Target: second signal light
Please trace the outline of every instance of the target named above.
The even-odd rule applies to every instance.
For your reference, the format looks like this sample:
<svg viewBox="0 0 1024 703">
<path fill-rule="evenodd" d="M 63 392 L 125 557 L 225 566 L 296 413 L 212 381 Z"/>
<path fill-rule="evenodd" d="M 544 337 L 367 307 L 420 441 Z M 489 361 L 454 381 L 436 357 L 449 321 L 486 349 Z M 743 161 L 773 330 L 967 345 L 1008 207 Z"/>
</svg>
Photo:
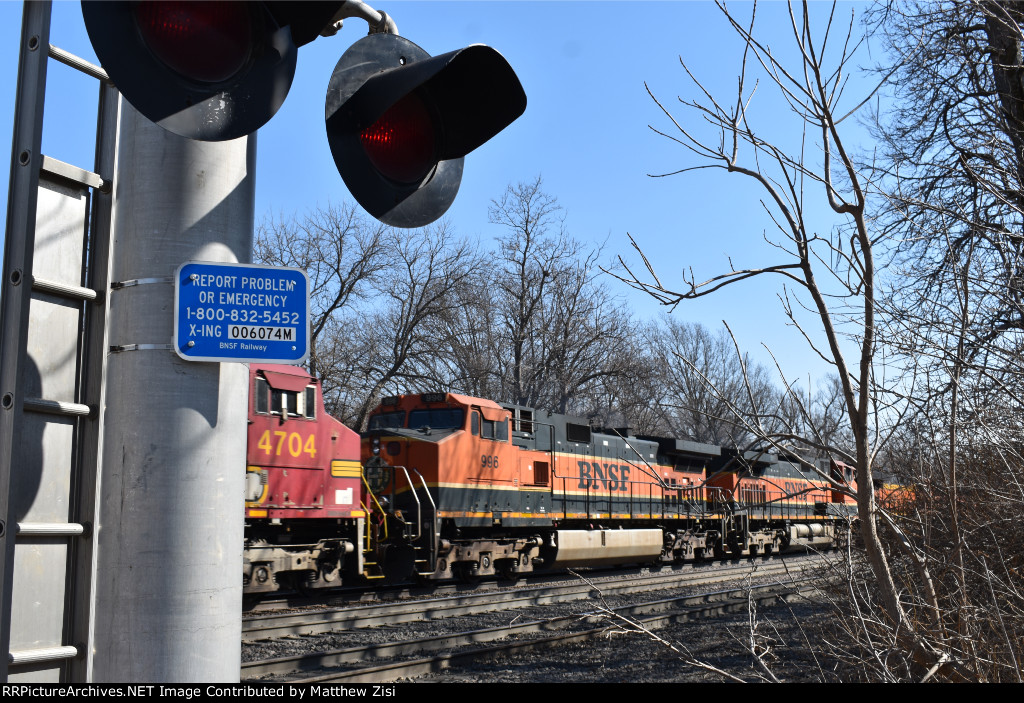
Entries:
<svg viewBox="0 0 1024 703">
<path fill-rule="evenodd" d="M 357 41 L 341 56 L 330 81 L 326 102 L 326 126 L 331 151 L 340 174 L 359 204 L 380 221 L 399 227 L 418 227 L 437 220 L 453 203 L 462 178 L 463 157 L 493 137 L 522 114 L 526 106 L 525 92 L 510 65 L 498 51 L 480 44 L 433 57 L 411 41 L 392 34 L 374 34 Z"/>
</svg>

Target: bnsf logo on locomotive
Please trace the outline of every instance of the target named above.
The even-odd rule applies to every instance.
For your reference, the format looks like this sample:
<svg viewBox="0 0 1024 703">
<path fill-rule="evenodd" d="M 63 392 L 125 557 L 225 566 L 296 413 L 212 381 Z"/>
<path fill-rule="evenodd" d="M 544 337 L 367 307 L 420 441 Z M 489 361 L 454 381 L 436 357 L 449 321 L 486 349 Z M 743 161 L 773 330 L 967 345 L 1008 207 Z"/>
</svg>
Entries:
<svg viewBox="0 0 1024 703">
<path fill-rule="evenodd" d="M 630 478 L 630 466 L 593 462 L 578 461 L 580 477 L 578 488 L 595 490 L 604 489 L 610 491 L 627 491 Z"/>
</svg>

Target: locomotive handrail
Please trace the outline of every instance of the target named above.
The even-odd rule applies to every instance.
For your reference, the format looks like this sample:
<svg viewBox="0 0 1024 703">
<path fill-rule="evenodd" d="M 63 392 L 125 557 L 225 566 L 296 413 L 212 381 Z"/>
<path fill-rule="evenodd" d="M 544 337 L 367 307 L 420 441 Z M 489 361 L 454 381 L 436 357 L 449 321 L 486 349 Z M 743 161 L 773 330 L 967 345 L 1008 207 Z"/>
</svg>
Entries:
<svg viewBox="0 0 1024 703">
<path fill-rule="evenodd" d="M 254 551 L 257 550 L 266 550 L 285 549 L 310 548 L 317 547 L 321 542 L 315 542 L 317 543 L 299 544 L 301 543 L 273 544 L 251 544 L 246 548 Z M 342 537 L 337 537 L 335 538 L 329 538 L 321 541 L 343 541 Z"/>
<path fill-rule="evenodd" d="M 379 502 L 375 494 L 369 485 L 365 477 L 365 474 L 361 475 L 362 482 L 366 489 L 367 494 L 376 505 L 381 515 L 385 515 L 385 511 Z M 388 535 L 387 520 L 383 520 L 384 538 L 387 539 Z M 361 506 L 365 508 L 368 514 L 372 512 L 368 506 Z"/>
<path fill-rule="evenodd" d="M 734 489 L 717 486 L 706 486 L 707 494 L 706 501 L 711 507 L 713 511 L 721 509 L 728 514 L 732 514 L 735 509 L 736 498 Z"/>
<path fill-rule="evenodd" d="M 563 475 L 556 475 L 552 484 L 553 501 L 560 504 L 564 520 L 567 515 L 569 503 L 578 501 L 584 503 L 581 507 L 589 515 L 594 509 L 594 500 L 609 500 L 609 511 L 615 512 L 611 503 L 625 503 L 631 517 L 639 510 L 642 516 L 652 515 L 660 511 L 660 518 L 684 515 L 702 517 L 707 514 L 708 502 L 706 495 L 709 491 L 717 491 L 719 501 L 727 500 L 732 491 L 724 488 L 708 486 L 703 482 L 690 484 L 663 484 L 649 480 L 646 476 L 642 479 L 619 479 L 620 484 L 628 487 L 620 489 L 625 495 L 613 490 L 596 490 L 588 484 L 579 486 L 583 492 L 570 495 L 567 482 L 577 478 Z M 678 495 L 678 502 L 670 504 L 664 498 Z"/>
<path fill-rule="evenodd" d="M 546 427 L 549 431 L 549 448 L 545 450 L 543 449 L 536 449 L 536 451 L 542 451 L 550 455 L 550 479 L 558 478 L 557 469 L 556 437 L 555 424 L 542 422 L 538 420 L 531 420 L 530 423 L 535 427 Z M 535 439 L 539 433 L 533 432 Z"/>
<path fill-rule="evenodd" d="M 419 540 L 422 536 L 422 504 L 418 495 L 416 486 L 409 474 L 410 469 L 403 466 L 394 466 L 393 469 L 401 469 L 411 490 L 411 495 L 417 506 L 416 535 L 412 537 L 412 541 Z M 421 473 L 415 469 L 411 469 L 419 478 L 426 495 L 431 505 L 434 515 L 438 512 L 432 496 L 425 480 Z"/>
</svg>

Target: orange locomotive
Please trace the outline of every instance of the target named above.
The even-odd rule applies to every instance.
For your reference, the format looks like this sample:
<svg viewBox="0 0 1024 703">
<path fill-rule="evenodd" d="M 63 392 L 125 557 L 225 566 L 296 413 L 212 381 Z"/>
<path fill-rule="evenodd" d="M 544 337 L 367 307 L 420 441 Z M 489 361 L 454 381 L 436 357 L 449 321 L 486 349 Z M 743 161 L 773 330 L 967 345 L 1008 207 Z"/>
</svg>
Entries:
<svg viewBox="0 0 1024 703">
<path fill-rule="evenodd" d="M 769 553 L 797 544 L 830 548 L 844 536 L 852 501 L 819 476 L 821 471 L 853 490 L 852 477 L 826 464 L 807 469 L 774 454 L 748 452 L 742 455 L 715 446 L 666 438 L 634 436 L 625 429 L 593 429 L 582 419 L 450 393 L 429 393 L 386 398 L 373 415 L 362 441 L 364 474 L 377 507 L 370 521 L 370 537 L 395 577 L 416 575 L 421 579 L 458 578 L 469 581 L 491 573 L 508 577 L 542 569 L 620 563 L 653 563 L 717 556 Z"/>
<path fill-rule="evenodd" d="M 302 590 L 375 579 L 475 579 L 494 573 L 511 579 L 522 573 L 566 567 L 624 563 L 650 564 L 683 560 L 772 553 L 795 544 L 831 548 L 845 536 L 853 501 L 810 469 L 772 453 L 738 453 L 715 446 L 668 438 L 635 436 L 626 429 L 595 429 L 582 419 L 451 393 L 430 393 L 386 398 L 370 417 L 368 431 L 361 437 L 325 413 L 319 381 L 298 367 L 253 364 L 251 368 L 246 497 L 246 535 L 243 577 L 246 595 L 286 588 Z M 825 464 L 817 469 L 854 491 L 848 467 Z"/>
</svg>

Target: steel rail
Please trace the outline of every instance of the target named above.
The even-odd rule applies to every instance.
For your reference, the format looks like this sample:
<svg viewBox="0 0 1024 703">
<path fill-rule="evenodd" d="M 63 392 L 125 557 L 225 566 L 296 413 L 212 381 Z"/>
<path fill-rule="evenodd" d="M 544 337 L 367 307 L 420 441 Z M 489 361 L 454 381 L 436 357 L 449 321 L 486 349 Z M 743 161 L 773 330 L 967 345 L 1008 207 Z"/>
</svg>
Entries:
<svg viewBox="0 0 1024 703">
<path fill-rule="evenodd" d="M 534 649 L 559 646 L 605 636 L 610 626 L 609 621 L 621 616 L 652 630 L 674 623 L 746 609 L 752 601 L 763 606 L 782 600 L 788 601 L 806 596 L 812 590 L 796 581 L 664 599 L 577 614 L 421 639 L 351 648 L 296 657 L 285 657 L 242 664 L 242 681 L 261 677 L 287 675 L 285 680 L 310 684 L 336 681 L 350 683 L 379 683 L 431 673 L 454 665 L 501 654 L 520 653 Z M 469 647 L 460 651 L 366 667 L 322 672 L 312 676 L 290 676 L 296 673 L 385 657 L 396 657 L 441 649 L 450 650 L 457 647 Z M 588 629 L 481 647 L 471 646 L 480 643 L 568 628 L 579 624 L 592 625 Z"/>
<path fill-rule="evenodd" d="M 437 619 L 576 600 L 588 597 L 594 590 L 593 586 L 575 581 L 569 585 L 547 586 L 514 591 L 481 593 L 399 603 L 348 606 L 308 612 L 246 617 L 243 621 L 242 642 L 247 643 L 289 636 L 307 635 L 377 626 Z M 705 585 L 738 578 L 755 573 L 762 576 L 797 571 L 818 565 L 817 559 L 805 564 L 802 559 L 795 564 L 791 562 L 747 564 L 708 571 L 690 571 L 683 573 L 661 574 L 641 579 L 634 575 L 600 583 L 599 587 L 606 595 L 618 595 L 691 585 Z"/>
</svg>

